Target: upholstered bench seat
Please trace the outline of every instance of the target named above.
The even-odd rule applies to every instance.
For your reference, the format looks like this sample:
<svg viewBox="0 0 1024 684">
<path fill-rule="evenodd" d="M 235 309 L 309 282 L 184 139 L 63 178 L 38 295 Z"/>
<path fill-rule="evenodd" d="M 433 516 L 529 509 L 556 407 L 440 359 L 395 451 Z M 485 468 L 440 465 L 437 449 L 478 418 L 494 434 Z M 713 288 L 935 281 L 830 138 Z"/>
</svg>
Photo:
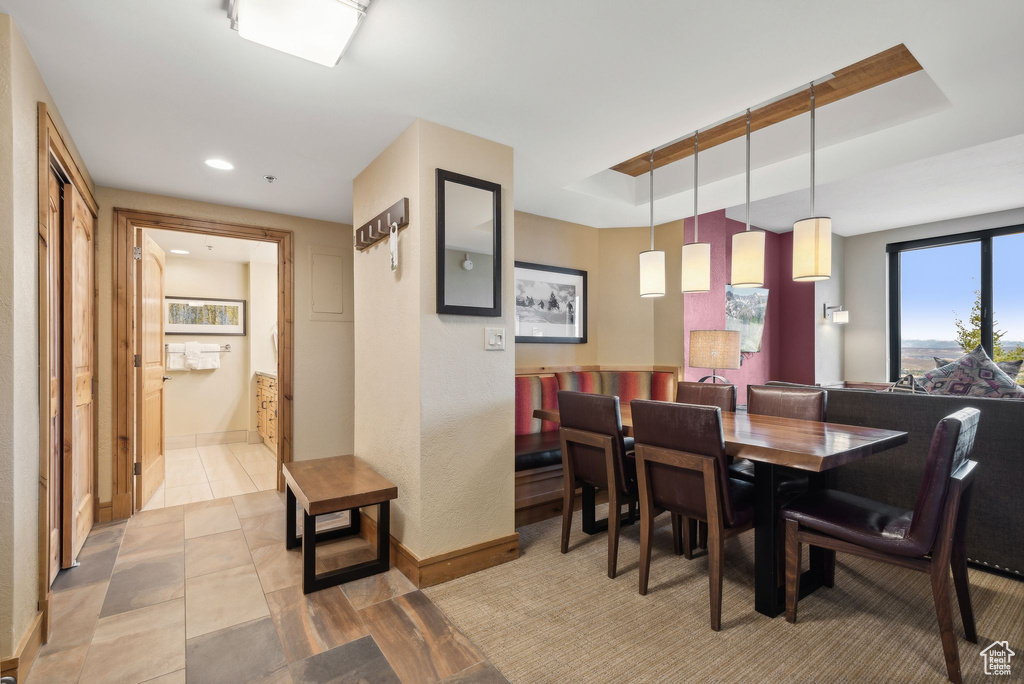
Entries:
<svg viewBox="0 0 1024 684">
<path fill-rule="evenodd" d="M 515 472 L 552 465 L 561 464 L 561 448 L 559 430 L 518 435 L 515 436 Z"/>
</svg>

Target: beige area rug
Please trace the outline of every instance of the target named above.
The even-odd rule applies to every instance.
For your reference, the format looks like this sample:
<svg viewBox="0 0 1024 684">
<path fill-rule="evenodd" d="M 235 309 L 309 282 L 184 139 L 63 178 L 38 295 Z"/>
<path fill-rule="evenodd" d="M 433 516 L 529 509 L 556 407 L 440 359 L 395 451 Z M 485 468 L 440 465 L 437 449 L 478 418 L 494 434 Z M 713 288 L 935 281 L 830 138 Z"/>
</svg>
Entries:
<svg viewBox="0 0 1024 684">
<path fill-rule="evenodd" d="M 800 602 L 798 624 L 765 617 L 753 611 L 753 532 L 725 542 L 722 632 L 710 630 L 706 552 L 689 561 L 673 554 L 667 514 L 658 519 L 648 596 L 638 595 L 639 524 L 624 528 L 619 551 L 619 576 L 613 580 L 606 577 L 607 537 L 603 534 L 591 537 L 582 533 L 577 512 L 568 555 L 559 554 L 560 518 L 519 528 L 521 556 L 515 561 L 425 590 L 427 594 L 512 682 L 749 682 L 946 681 L 946 671 L 927 575 L 839 554 L 834 589 L 822 588 Z M 1008 640 L 1016 655 L 1011 680 L 1024 680 L 1024 582 L 971 569 L 970 578 L 979 641 L 977 645 L 965 642 L 954 598 L 953 607 L 964 681 L 986 681 L 980 651 L 996 640 Z"/>
</svg>

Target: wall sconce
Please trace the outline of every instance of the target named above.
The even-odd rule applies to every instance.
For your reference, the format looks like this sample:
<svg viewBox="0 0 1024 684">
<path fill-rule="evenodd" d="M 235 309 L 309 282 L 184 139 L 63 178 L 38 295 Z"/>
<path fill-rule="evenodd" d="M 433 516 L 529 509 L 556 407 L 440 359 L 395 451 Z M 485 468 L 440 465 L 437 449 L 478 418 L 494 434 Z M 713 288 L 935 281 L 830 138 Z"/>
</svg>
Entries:
<svg viewBox="0 0 1024 684">
<path fill-rule="evenodd" d="M 841 305 L 830 306 L 826 302 L 823 306 L 823 317 L 827 320 L 829 317 L 829 312 L 832 312 L 832 322 L 836 324 L 845 324 L 849 323 L 849 311 L 843 310 Z"/>
</svg>

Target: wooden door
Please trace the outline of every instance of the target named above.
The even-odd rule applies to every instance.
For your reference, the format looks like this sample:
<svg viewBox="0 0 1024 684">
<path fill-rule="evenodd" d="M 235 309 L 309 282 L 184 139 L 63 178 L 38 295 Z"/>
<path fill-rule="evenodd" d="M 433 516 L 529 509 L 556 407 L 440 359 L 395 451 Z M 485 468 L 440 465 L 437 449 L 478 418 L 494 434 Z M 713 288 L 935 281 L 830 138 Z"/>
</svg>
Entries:
<svg viewBox="0 0 1024 684">
<path fill-rule="evenodd" d="M 63 379 L 64 383 L 63 430 L 63 470 L 62 567 L 72 566 L 93 524 L 95 499 L 94 452 L 95 371 L 94 364 L 95 316 L 94 251 L 95 221 L 84 199 L 73 185 L 67 184 L 64 189 L 63 346 Z"/>
<path fill-rule="evenodd" d="M 48 437 L 48 455 L 47 506 L 48 512 L 47 545 L 49 557 L 47 582 L 51 585 L 61 567 L 62 547 L 61 527 L 62 513 L 62 480 L 61 475 L 63 467 L 62 440 L 62 410 L 61 379 L 62 375 L 61 256 L 61 228 L 62 184 L 52 168 L 49 173 L 48 198 L 48 210 L 46 220 L 46 274 L 48 285 L 47 317 L 48 321 L 47 329 L 49 356 L 47 385 L 41 389 L 47 395 Z"/>
<path fill-rule="evenodd" d="M 142 229 L 141 234 L 141 259 L 139 266 L 137 352 L 141 358 L 138 378 L 137 405 L 138 420 L 136 496 L 135 501 L 136 510 L 143 507 L 164 480 L 164 355 L 163 351 L 164 329 L 163 323 L 165 256 L 163 250 Z"/>
</svg>

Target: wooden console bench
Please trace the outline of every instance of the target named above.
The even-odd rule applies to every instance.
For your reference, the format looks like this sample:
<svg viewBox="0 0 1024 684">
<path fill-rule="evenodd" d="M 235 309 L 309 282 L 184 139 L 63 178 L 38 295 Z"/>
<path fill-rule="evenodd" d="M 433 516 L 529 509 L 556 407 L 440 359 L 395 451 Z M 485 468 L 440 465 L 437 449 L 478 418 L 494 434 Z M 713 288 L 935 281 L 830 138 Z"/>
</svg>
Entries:
<svg viewBox="0 0 1024 684">
<path fill-rule="evenodd" d="M 298 548 L 301 540 L 303 560 L 303 590 L 305 594 L 386 571 L 390 568 L 390 500 L 397 498 L 397 487 L 379 475 L 365 462 L 353 456 L 341 456 L 329 458 L 292 462 L 283 465 L 286 494 L 286 549 Z M 315 548 L 317 543 L 359 534 L 360 528 L 360 506 L 378 505 L 377 532 L 377 555 L 375 559 L 317 575 Z M 348 511 L 350 520 L 348 526 L 316 533 L 317 516 Z M 303 535 L 297 535 L 296 509 L 297 502 L 303 507 Z"/>
</svg>

